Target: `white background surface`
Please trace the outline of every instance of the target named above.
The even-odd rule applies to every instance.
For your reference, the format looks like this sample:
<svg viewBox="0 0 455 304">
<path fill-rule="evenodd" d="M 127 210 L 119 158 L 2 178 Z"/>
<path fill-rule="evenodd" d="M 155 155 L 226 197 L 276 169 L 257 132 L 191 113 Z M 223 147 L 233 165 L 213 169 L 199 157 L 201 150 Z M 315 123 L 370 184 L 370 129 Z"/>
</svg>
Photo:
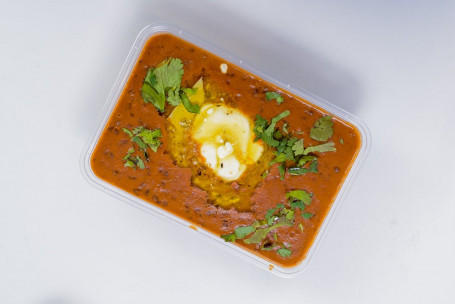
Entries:
<svg viewBox="0 0 455 304">
<path fill-rule="evenodd" d="M 257 1 L 180 1 L 0 1 L 0 157 L 0 303 L 62 304 L 87 303 L 449 303 L 455 303 L 455 163 L 454 159 L 455 63 L 455 6 L 453 1 Z M 84 145 L 96 126 L 96 119 L 137 33 L 158 17 L 192 31 L 269 72 L 289 80 L 359 116 L 370 128 L 373 140 L 372 150 L 335 221 L 306 272 L 292 280 L 278 278 L 199 238 L 197 234 L 152 217 L 93 188 L 82 178 L 79 168 L 79 157 Z"/>
</svg>

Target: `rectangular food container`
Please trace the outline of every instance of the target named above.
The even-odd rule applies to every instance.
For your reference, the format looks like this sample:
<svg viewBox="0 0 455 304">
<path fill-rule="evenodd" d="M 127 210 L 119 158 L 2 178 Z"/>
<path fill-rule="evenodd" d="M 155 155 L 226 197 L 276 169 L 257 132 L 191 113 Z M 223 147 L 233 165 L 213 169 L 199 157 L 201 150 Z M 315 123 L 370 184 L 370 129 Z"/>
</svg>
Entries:
<svg viewBox="0 0 455 304">
<path fill-rule="evenodd" d="M 93 186 L 137 208 L 161 218 L 197 231 L 203 237 L 209 239 L 220 246 L 264 269 L 282 277 L 290 277 L 299 273 L 306 268 L 334 217 L 354 178 L 358 172 L 368 153 L 371 143 L 370 135 L 367 127 L 358 118 L 334 105 L 284 80 L 274 77 L 199 37 L 173 25 L 162 23 L 153 23 L 143 29 L 136 39 L 108 97 L 100 117 L 99 124 L 94 133 L 89 139 L 81 156 L 80 165 L 83 176 Z M 298 96 L 355 126 L 360 134 L 361 145 L 358 154 L 335 199 L 317 234 L 311 247 L 303 261 L 294 267 L 282 267 L 249 252 L 231 243 L 227 243 L 217 235 L 195 226 L 191 223 L 120 189 L 104 181 L 96 176 L 91 167 L 90 160 L 95 147 L 110 116 L 119 98 L 141 52 L 146 42 L 150 37 L 160 33 L 170 33 L 214 54 L 275 85 Z"/>
</svg>

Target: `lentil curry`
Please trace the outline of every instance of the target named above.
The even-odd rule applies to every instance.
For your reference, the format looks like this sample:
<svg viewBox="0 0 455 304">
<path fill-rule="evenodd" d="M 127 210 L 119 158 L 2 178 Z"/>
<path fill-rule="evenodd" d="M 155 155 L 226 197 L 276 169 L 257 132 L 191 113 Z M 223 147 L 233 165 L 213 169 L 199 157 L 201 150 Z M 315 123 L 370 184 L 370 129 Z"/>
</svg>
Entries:
<svg viewBox="0 0 455 304">
<path fill-rule="evenodd" d="M 98 141 L 91 158 L 91 168 L 99 178 L 216 235 L 280 266 L 289 267 L 297 265 L 304 259 L 348 172 L 360 148 L 360 135 L 355 127 L 308 102 L 200 48 L 170 34 L 156 34 L 147 41 L 116 105 Z"/>
</svg>

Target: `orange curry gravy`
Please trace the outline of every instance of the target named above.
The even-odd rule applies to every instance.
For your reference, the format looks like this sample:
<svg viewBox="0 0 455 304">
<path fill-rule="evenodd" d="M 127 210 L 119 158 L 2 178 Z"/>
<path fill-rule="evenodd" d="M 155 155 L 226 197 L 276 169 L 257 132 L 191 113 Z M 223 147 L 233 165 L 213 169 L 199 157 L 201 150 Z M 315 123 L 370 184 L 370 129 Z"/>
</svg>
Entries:
<svg viewBox="0 0 455 304">
<path fill-rule="evenodd" d="M 247 212 L 241 212 L 233 208 L 226 210 L 215 206 L 208 201 L 206 192 L 191 184 L 191 169 L 176 166 L 168 150 L 169 141 L 166 129 L 166 117 L 172 109 L 169 104 L 165 114 L 160 115 L 153 104 L 144 102 L 141 96 L 141 89 L 147 70 L 169 57 L 180 58 L 185 66 L 181 87 L 192 87 L 200 77 L 208 79 L 220 89 L 230 95 L 237 107 L 253 121 L 258 114 L 269 120 L 285 110 L 290 110 L 290 115 L 278 123 L 276 127 L 281 127 L 286 121 L 289 131 L 297 137 L 304 139 L 305 146 L 321 144 L 308 136 L 315 121 L 328 113 L 305 100 L 281 89 L 212 54 L 170 34 L 157 34 L 148 40 L 112 113 L 98 141 L 91 159 L 91 166 L 95 174 L 101 179 L 142 199 L 217 235 L 232 233 L 237 226 L 250 224 L 257 219 L 263 219 L 268 209 L 276 207 L 277 203 L 288 204 L 284 193 L 294 190 L 305 190 L 314 194 L 312 202 L 304 211 L 315 214 L 311 219 L 304 219 L 297 210 L 293 227 L 286 226 L 275 229 L 278 239 L 291 245 L 292 255 L 285 258 L 280 256 L 274 251 L 263 251 L 255 244 L 248 245 L 239 240 L 235 244 L 283 267 L 293 267 L 304 259 L 348 172 L 360 148 L 360 136 L 356 128 L 334 116 L 334 133 L 330 140 L 335 143 L 336 152 L 318 153 L 318 173 L 309 173 L 299 176 L 291 176 L 286 173 L 284 180 L 280 180 L 277 164 L 272 166 L 269 174 L 256 188 L 250 199 L 251 209 Z M 132 145 L 129 136 L 122 131 L 123 127 L 131 129 L 138 126 L 143 126 L 149 129 L 160 128 L 163 134 L 161 139 L 162 144 L 156 153 L 150 152 L 150 161 L 146 162 L 144 170 L 125 167 L 122 159 Z M 286 99 L 281 105 L 265 99 L 265 91 L 277 91 Z M 221 63 L 228 63 L 228 70 L 226 74 L 221 73 L 220 68 Z M 300 222 L 303 226 L 303 233 L 299 227 Z"/>
</svg>

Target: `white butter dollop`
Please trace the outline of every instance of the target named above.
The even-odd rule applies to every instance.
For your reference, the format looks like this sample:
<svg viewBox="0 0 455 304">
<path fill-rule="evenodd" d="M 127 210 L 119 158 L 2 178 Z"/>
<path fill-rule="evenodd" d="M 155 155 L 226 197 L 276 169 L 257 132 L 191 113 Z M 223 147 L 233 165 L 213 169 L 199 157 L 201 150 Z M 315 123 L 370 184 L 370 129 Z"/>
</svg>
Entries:
<svg viewBox="0 0 455 304">
<path fill-rule="evenodd" d="M 215 146 L 211 144 L 206 143 L 201 146 L 201 152 L 202 156 L 206 159 L 206 163 L 210 168 L 215 169 L 216 169 L 218 161 L 217 158 L 217 150 Z"/>
<path fill-rule="evenodd" d="M 227 180 L 234 180 L 238 178 L 243 172 L 243 170 L 241 173 L 240 167 L 240 163 L 235 156 L 232 155 L 220 161 L 220 164 L 218 169 L 217 172 L 219 176 Z"/>
<path fill-rule="evenodd" d="M 245 171 L 248 165 L 255 163 L 262 154 L 263 150 L 262 144 L 254 142 L 254 135 L 252 131 L 252 122 L 240 111 L 222 104 L 206 104 L 201 107 L 200 112 L 195 118 L 192 129 L 192 137 L 201 144 L 200 149 L 200 155 L 203 157 L 202 162 L 213 170 L 217 175 L 225 180 L 230 181 L 238 179 Z"/>
<path fill-rule="evenodd" d="M 225 74 L 226 73 L 228 68 L 227 64 L 223 63 L 220 65 L 221 72 Z"/>
<path fill-rule="evenodd" d="M 230 142 L 226 142 L 224 145 L 217 148 L 217 155 L 219 159 L 223 159 L 227 157 L 228 156 L 233 153 L 233 147 L 231 143 Z"/>
</svg>

